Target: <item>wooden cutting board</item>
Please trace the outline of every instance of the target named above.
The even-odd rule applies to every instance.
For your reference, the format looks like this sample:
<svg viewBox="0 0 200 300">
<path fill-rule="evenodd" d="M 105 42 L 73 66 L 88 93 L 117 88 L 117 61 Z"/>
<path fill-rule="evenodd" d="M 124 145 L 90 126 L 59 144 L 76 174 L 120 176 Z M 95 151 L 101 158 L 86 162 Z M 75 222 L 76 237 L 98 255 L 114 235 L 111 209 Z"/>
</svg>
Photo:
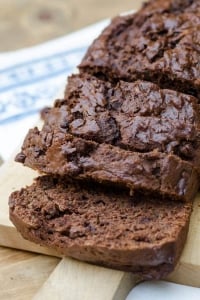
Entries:
<svg viewBox="0 0 200 300">
<path fill-rule="evenodd" d="M 11 249 L 0 247 L 0 299 L 3 300 L 13 299 L 16 300 L 23 300 L 32 299 L 45 282 L 60 260 L 58 258 L 36 254 L 28 252 Z"/>
<path fill-rule="evenodd" d="M 78 262 L 72 259 L 65 258 L 57 265 L 50 277 L 41 289 L 37 294 L 35 299 L 43 299 L 44 295 L 56 293 L 67 293 L 60 287 L 64 286 L 70 290 L 71 299 L 82 299 L 81 291 L 85 292 L 88 300 L 94 296 L 93 292 L 98 290 L 99 299 L 123 299 L 130 289 L 136 284 L 137 280 L 132 274 L 107 269 L 89 265 L 84 263 Z M 20 249 L 26 250 L 38 253 L 56 256 L 59 256 L 55 251 L 36 245 L 23 239 L 9 220 L 8 209 L 8 198 L 11 192 L 27 185 L 31 184 L 37 173 L 15 162 L 11 159 L 0 168 L 0 195 L 1 199 L 0 222 L 0 245 Z M 200 253 L 199 249 L 200 245 L 200 195 L 198 195 L 195 200 L 193 213 L 191 219 L 188 237 L 184 250 L 179 263 L 175 271 L 169 276 L 168 280 L 178 283 L 200 287 Z M 49 264 L 53 264 L 50 259 Z M 44 255 L 44 260 L 46 259 Z"/>
</svg>

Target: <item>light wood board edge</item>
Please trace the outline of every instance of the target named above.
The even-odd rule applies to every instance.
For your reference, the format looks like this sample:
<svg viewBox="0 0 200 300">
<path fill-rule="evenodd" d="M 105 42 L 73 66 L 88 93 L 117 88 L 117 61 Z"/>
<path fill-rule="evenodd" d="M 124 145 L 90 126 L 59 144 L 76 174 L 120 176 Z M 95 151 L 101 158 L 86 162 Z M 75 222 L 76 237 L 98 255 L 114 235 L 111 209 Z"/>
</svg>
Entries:
<svg viewBox="0 0 200 300">
<path fill-rule="evenodd" d="M 139 280 L 137 277 L 130 273 L 126 273 L 92 265 L 87 264 L 82 262 L 78 262 L 69 258 L 63 258 L 61 262 L 57 266 L 44 284 L 34 297 L 34 300 L 52 299 L 85 300 L 121 300 L 125 299 L 129 292 Z"/>
<path fill-rule="evenodd" d="M 24 300 L 31 299 L 35 294 L 41 287 L 48 278 L 51 273 L 59 262 L 59 259 L 42 255 L 32 254 L 27 252 L 21 251 L 16 251 L 12 249 L 4 248 L 0 247 L 0 288 L 0 299 L 3 300 L 13 299 L 16 300 Z"/>
<path fill-rule="evenodd" d="M 9 226 L 1 225 L 0 223 L 0 245 L 6 247 L 21 250 L 23 250 L 35 253 L 47 255 L 49 256 L 62 257 L 57 251 L 39 245 L 24 239 L 14 226 Z"/>
</svg>

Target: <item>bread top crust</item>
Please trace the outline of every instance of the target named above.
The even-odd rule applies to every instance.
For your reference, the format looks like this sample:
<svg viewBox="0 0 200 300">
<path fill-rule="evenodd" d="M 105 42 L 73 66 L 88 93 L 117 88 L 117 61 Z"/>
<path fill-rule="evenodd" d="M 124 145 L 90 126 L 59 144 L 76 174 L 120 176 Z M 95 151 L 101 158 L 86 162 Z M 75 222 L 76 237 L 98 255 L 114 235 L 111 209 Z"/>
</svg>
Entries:
<svg viewBox="0 0 200 300">
<path fill-rule="evenodd" d="M 138 79 L 144 79 L 158 84 L 162 87 L 180 91 L 200 97 L 200 61 L 199 57 L 200 49 L 200 0 L 192 1 L 177 1 L 173 0 L 167 1 L 158 1 L 151 1 L 135 14 L 115 18 L 111 23 L 93 43 L 86 54 L 80 65 L 80 69 L 93 74 L 97 74 L 113 80 L 120 79 L 127 81 L 132 81 Z"/>
</svg>

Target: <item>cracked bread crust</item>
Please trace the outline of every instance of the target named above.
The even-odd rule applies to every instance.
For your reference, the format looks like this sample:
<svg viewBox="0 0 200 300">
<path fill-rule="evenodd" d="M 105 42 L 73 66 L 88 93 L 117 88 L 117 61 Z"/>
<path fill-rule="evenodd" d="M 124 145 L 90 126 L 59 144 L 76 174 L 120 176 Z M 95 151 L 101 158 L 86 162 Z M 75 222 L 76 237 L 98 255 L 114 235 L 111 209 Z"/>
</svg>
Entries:
<svg viewBox="0 0 200 300">
<path fill-rule="evenodd" d="M 140 80 L 130 83 L 120 81 L 116 84 L 112 84 L 86 74 L 69 76 L 67 86 L 65 92 L 65 99 L 56 101 L 55 106 L 48 115 L 46 119 L 46 125 L 52 128 L 61 127 L 64 132 L 68 132 L 73 135 L 100 143 L 109 143 L 131 151 L 146 152 L 151 151 L 156 149 L 161 152 L 176 154 L 183 159 L 190 161 L 198 168 L 200 164 L 200 108 L 196 98 L 188 95 L 165 89 L 161 89 L 156 85 L 152 83 Z"/>
<path fill-rule="evenodd" d="M 40 132 L 37 128 L 29 131 L 22 147 L 22 151 L 15 159 L 32 168 L 48 174 L 67 175 L 75 178 L 90 179 L 100 182 L 120 184 L 132 190 L 140 190 L 146 193 L 156 193 L 163 197 L 191 201 L 198 188 L 199 148 L 199 106 L 196 102 L 196 98 L 169 90 L 161 90 L 157 85 L 143 81 L 128 83 L 121 81 L 115 86 L 89 75 L 72 75 L 66 89 L 64 100 L 57 100 L 54 107 L 46 114 L 44 126 Z"/>
<path fill-rule="evenodd" d="M 200 49 L 200 1 L 196 0 L 174 1 L 176 0 L 163 1 L 157 0 L 146 4 L 142 10 L 135 14 L 115 18 L 111 23 L 93 43 L 79 66 L 81 71 L 87 72 L 113 80 L 119 80 L 132 81 L 138 79 L 142 79 L 157 83 L 160 87 L 168 88 L 194 95 L 200 98 L 200 63 L 199 59 Z"/>
<path fill-rule="evenodd" d="M 126 271 L 130 271 L 138 274 L 147 279 L 160 278 L 164 277 L 173 270 L 180 256 L 187 234 L 192 204 L 168 201 L 163 202 L 159 199 L 145 199 L 144 195 L 128 196 L 125 191 L 115 190 L 90 183 L 70 182 L 65 178 L 58 178 L 50 176 L 45 176 L 37 179 L 35 183 L 31 186 L 11 194 L 9 202 L 10 210 L 10 218 L 25 239 L 56 249 L 59 253 L 92 263 Z"/>
</svg>

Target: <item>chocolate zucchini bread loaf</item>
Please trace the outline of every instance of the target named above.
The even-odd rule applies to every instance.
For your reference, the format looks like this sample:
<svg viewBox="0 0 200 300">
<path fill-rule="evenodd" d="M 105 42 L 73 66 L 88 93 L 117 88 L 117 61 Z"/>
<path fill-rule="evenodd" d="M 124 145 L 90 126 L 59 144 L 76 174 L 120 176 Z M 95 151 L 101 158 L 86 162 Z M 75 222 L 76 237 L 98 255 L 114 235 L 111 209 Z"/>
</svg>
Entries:
<svg viewBox="0 0 200 300">
<path fill-rule="evenodd" d="M 119 80 L 132 81 L 138 79 L 142 79 L 157 83 L 160 87 L 168 88 L 194 95 L 200 97 L 200 0 L 167 0 L 163 1 L 159 0 L 154 0 L 147 3 L 138 13 L 115 18 L 112 22 L 94 42 L 89 49 L 85 57 L 80 65 L 80 70 L 86 72 L 112 80 Z"/>
<path fill-rule="evenodd" d="M 63 99 L 57 100 L 52 108 L 43 111 L 44 124 L 41 130 L 36 127 L 29 131 L 23 143 L 21 151 L 16 157 L 16 161 L 47 175 L 39 178 L 31 186 L 11 194 L 9 203 L 10 207 L 10 218 L 25 238 L 45 246 L 54 248 L 65 255 L 96 264 L 136 273 L 147 279 L 165 277 L 175 266 L 180 256 L 187 234 L 193 199 L 199 187 L 200 157 L 200 0 L 154 0 L 144 5 L 138 13 L 115 18 L 91 46 L 79 67 L 80 73 L 69 78 Z"/>
<path fill-rule="evenodd" d="M 138 190 L 148 193 L 157 194 L 179 200 L 190 201 L 194 196 L 198 188 L 198 177 L 197 168 L 200 169 L 199 136 L 199 105 L 195 102 L 196 98 L 169 90 L 162 90 L 156 85 L 148 82 L 138 81 L 132 83 L 120 82 L 115 86 L 89 75 L 81 74 L 69 78 L 64 100 L 56 101 L 54 106 L 48 113 L 42 130 L 35 129 L 30 130 L 24 142 L 21 153 L 15 158 L 25 165 L 45 173 L 72 176 L 76 178 L 95 180 L 99 182 L 116 183 L 134 190 Z"/>
<path fill-rule="evenodd" d="M 167 201 L 163 202 L 158 199 L 152 199 L 141 196 L 130 197 L 123 191 L 112 192 L 111 189 L 100 186 L 75 182 L 71 183 L 64 178 L 55 178 L 51 176 L 45 176 L 37 179 L 35 183 L 31 186 L 11 194 L 9 202 L 10 208 L 10 218 L 24 238 L 55 249 L 62 254 L 95 264 L 136 273 L 147 279 L 164 277 L 172 271 L 181 253 L 186 238 L 192 203 L 187 203 Z"/>
</svg>

